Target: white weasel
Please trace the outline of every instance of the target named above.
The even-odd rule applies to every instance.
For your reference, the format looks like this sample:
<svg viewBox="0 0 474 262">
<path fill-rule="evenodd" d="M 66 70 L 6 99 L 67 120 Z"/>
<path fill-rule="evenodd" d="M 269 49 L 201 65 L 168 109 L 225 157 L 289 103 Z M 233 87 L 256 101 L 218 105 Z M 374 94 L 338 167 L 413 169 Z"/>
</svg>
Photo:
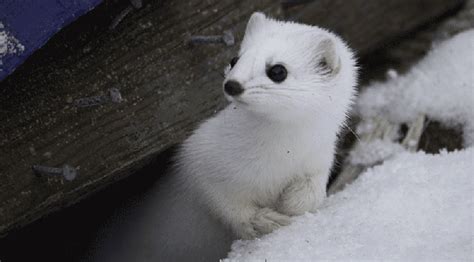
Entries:
<svg viewBox="0 0 474 262">
<path fill-rule="evenodd" d="M 289 22 L 283 22 L 268 18 L 261 13 L 254 13 L 248 23 L 238 58 L 234 58 L 224 80 L 224 91 L 231 104 L 215 116 L 202 124 L 183 144 L 177 158 L 179 178 L 210 210 L 240 238 L 249 239 L 268 233 L 279 227 L 289 223 L 289 216 L 300 215 L 307 211 L 315 211 L 326 197 L 326 187 L 333 158 L 337 135 L 354 97 L 357 73 L 352 53 L 339 37 L 318 27 Z"/>
<path fill-rule="evenodd" d="M 138 202 L 118 214 L 119 219 L 108 224 L 98 241 L 99 248 L 93 251 L 95 261 L 212 261 L 224 257 L 233 238 L 227 229 L 231 229 L 235 237 L 248 239 L 263 235 L 289 223 L 290 217 L 309 211 L 315 211 L 326 197 L 326 186 L 333 158 L 337 135 L 354 97 L 357 73 L 352 53 L 339 37 L 318 27 L 270 19 L 259 13 L 254 13 L 249 20 L 238 57 L 233 59 L 227 71 L 224 86 L 225 95 L 231 103 L 222 111 L 202 124 L 182 145 L 176 157 L 176 171 Z"/>
</svg>

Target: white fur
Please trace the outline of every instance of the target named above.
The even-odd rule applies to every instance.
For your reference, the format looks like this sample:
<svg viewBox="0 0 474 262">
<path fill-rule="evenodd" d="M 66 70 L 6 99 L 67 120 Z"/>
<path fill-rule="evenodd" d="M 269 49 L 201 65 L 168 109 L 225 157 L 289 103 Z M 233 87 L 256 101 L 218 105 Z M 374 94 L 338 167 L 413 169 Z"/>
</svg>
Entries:
<svg viewBox="0 0 474 262">
<path fill-rule="evenodd" d="M 307 211 L 315 211 L 326 196 L 326 186 L 333 159 L 335 144 L 340 127 L 344 122 L 355 92 L 357 72 L 352 53 L 339 37 L 318 27 L 289 22 L 282 22 L 267 18 L 262 13 L 254 13 L 250 19 L 241 47 L 237 64 L 226 72 L 226 80 L 239 81 L 245 90 L 238 98 L 228 97 L 230 105 L 214 117 L 203 123 L 183 144 L 177 156 L 177 168 L 179 179 L 194 199 L 201 202 L 239 237 L 247 239 L 265 234 L 289 223 L 289 216 L 302 214 Z M 275 83 L 266 76 L 266 67 L 279 63 L 288 69 L 288 78 L 281 83 Z M 319 64 L 323 59 L 327 67 Z"/>
<path fill-rule="evenodd" d="M 278 21 L 266 18 L 263 14 L 255 13 L 249 22 L 239 55 L 240 59 L 232 69 L 227 71 L 226 81 L 231 79 L 242 84 L 246 91 L 236 100 L 228 96 L 231 104 L 217 115 L 204 123 L 184 142 L 177 155 L 177 171 L 166 176 L 142 196 L 122 209 L 102 229 L 89 261 L 111 262 L 140 261 L 216 261 L 227 253 L 233 237 L 227 230 L 231 228 L 237 237 L 248 239 L 268 233 L 290 222 L 290 216 L 316 210 L 326 196 L 326 184 L 333 159 L 334 147 L 338 131 L 353 98 L 356 73 L 351 52 L 338 37 L 317 27 Z M 280 84 L 275 84 L 266 76 L 265 67 L 279 62 L 288 68 L 288 78 Z M 325 59 L 326 67 L 319 65 Z"/>
</svg>

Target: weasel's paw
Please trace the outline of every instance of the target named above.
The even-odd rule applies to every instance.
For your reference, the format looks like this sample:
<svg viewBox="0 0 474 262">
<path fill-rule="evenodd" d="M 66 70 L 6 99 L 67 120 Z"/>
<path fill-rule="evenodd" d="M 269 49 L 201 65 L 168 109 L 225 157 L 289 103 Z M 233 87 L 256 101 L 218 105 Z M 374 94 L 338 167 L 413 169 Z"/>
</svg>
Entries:
<svg viewBox="0 0 474 262">
<path fill-rule="evenodd" d="M 255 229 L 251 223 L 243 223 L 234 228 L 234 232 L 238 238 L 248 240 L 256 238 L 258 235 L 257 231 Z"/>
<path fill-rule="evenodd" d="M 257 234 L 259 236 L 270 233 L 275 230 L 290 223 L 290 219 L 289 216 L 279 213 L 269 208 L 262 208 L 256 211 L 254 218 L 252 218 L 250 222 Z"/>
<path fill-rule="evenodd" d="M 324 189 L 321 193 L 317 193 L 322 190 L 317 190 L 314 186 L 309 179 L 302 178 L 294 180 L 289 186 L 287 186 L 281 194 L 279 199 L 277 203 L 277 210 L 282 213 L 292 216 L 305 214 L 303 213 L 307 212 L 312 212 L 316 210 L 322 202 L 325 196 Z"/>
</svg>

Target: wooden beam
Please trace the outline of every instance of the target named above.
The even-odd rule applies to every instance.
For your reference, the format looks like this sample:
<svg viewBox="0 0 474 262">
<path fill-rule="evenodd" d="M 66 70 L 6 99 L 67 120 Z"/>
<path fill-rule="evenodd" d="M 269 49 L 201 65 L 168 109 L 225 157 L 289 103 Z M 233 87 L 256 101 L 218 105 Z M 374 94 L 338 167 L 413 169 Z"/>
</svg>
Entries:
<svg viewBox="0 0 474 262">
<path fill-rule="evenodd" d="M 205 1 L 191 0 L 187 1 L 157 1 L 146 3 L 142 9 L 130 15 L 112 31 L 107 30 L 111 20 L 107 15 L 114 11 L 107 2 L 60 33 L 0 85 L 0 234 L 4 234 L 13 228 L 24 225 L 54 210 L 71 204 L 142 167 L 160 152 L 183 139 L 198 122 L 214 113 L 225 104 L 221 91 L 222 70 L 239 46 L 209 45 L 190 47 L 183 43 L 189 35 L 213 35 L 231 29 L 237 40 L 241 39 L 246 22 L 252 11 L 261 10 L 272 16 L 287 16 L 309 23 L 321 25 L 339 33 L 363 55 L 416 27 L 460 6 L 463 1 L 423 0 L 356 0 L 352 1 L 334 0 L 319 0 L 305 6 L 282 10 L 276 0 L 209 0 Z M 79 170 L 76 179 L 69 182 L 57 177 L 34 176 L 31 165 L 58 167 L 67 165 Z"/>
</svg>

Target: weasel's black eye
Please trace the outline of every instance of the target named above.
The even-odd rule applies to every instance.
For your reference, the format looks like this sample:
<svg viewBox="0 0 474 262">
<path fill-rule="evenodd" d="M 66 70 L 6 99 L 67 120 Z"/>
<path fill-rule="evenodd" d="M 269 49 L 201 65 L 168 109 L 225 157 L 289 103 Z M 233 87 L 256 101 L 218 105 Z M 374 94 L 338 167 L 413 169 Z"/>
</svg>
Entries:
<svg viewBox="0 0 474 262">
<path fill-rule="evenodd" d="M 324 69 L 328 68 L 328 65 L 326 59 L 322 59 L 318 64 L 319 67 Z"/>
<path fill-rule="evenodd" d="M 282 65 L 277 64 L 269 68 L 266 73 L 267 73 L 267 76 L 273 81 L 277 83 L 283 82 L 287 77 L 287 72 L 286 68 Z"/>
<path fill-rule="evenodd" d="M 235 57 L 231 59 L 230 64 L 231 68 L 233 68 L 238 61 L 239 59 L 239 57 Z"/>
</svg>

